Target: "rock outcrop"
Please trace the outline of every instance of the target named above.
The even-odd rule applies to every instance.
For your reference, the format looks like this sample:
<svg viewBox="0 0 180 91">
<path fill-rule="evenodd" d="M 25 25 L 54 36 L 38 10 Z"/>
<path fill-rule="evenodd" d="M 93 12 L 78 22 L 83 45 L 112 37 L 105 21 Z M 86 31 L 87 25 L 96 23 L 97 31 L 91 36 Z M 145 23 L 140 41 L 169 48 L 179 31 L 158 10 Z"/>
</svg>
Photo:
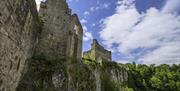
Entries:
<svg viewBox="0 0 180 91">
<path fill-rule="evenodd" d="M 93 91 L 128 91 L 125 89 L 127 84 L 128 79 L 128 75 L 126 69 L 121 65 L 114 62 L 103 61 L 100 63 L 95 61 L 91 61 L 85 60 L 85 63 L 89 68 L 92 72 L 92 76 L 93 74 L 95 79 L 95 85 L 94 83 L 95 90 Z"/>
<path fill-rule="evenodd" d="M 23 74 L 23 70 L 25 67 L 29 59 L 31 59 L 32 53 L 37 40 L 37 36 L 39 32 L 38 13 L 37 14 L 36 4 L 34 0 L 1 0 L 0 3 L 0 91 L 14 91 L 17 86 L 22 74 Z"/>
</svg>

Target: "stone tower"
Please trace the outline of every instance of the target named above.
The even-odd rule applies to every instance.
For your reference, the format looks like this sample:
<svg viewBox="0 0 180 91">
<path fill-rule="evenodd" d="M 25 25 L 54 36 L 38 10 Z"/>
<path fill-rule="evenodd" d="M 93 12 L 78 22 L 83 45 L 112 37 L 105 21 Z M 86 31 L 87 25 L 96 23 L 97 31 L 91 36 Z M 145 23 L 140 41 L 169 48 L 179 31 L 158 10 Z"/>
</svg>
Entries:
<svg viewBox="0 0 180 91">
<path fill-rule="evenodd" d="M 92 44 L 91 45 L 91 49 L 90 50 L 83 53 L 84 58 L 87 59 L 95 60 L 100 62 L 103 61 L 112 61 L 111 55 L 111 51 L 109 51 L 105 49 L 104 48 L 104 47 L 100 45 L 96 39 L 94 39 Z"/>
<path fill-rule="evenodd" d="M 41 19 L 42 23 L 42 32 L 39 41 L 39 43 L 36 49 L 35 56 L 43 57 L 44 58 L 48 60 L 54 60 L 60 58 L 71 58 L 79 60 L 81 59 L 82 52 L 81 54 L 82 48 L 82 40 L 83 32 L 82 27 L 77 16 L 78 15 L 73 14 L 72 16 L 71 10 L 68 7 L 66 0 L 47 0 L 47 1 L 42 3 L 40 6 L 39 15 Z"/>
</svg>

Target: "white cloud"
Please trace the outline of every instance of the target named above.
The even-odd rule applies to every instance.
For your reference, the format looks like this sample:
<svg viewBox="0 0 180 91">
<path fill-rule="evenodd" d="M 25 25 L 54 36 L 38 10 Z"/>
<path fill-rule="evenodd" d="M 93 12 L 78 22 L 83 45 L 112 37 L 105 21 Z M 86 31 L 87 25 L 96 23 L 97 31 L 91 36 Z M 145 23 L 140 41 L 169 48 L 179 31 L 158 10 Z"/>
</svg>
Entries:
<svg viewBox="0 0 180 91">
<path fill-rule="evenodd" d="M 156 63 L 157 65 L 164 64 L 179 64 L 180 62 L 180 46 L 179 48 L 180 43 L 178 42 L 174 43 L 171 44 L 169 43 L 166 45 L 164 45 L 156 50 L 155 50 L 150 53 L 146 55 L 142 58 L 137 61 L 143 61 L 144 64 L 152 64 Z"/>
<path fill-rule="evenodd" d="M 105 3 L 101 4 L 98 0 L 96 3 L 96 6 L 93 6 L 88 9 L 90 10 L 88 10 L 83 13 L 85 19 L 86 17 L 87 19 L 88 14 L 89 15 L 95 11 L 106 9 L 108 9 L 110 5 L 109 3 Z"/>
<path fill-rule="evenodd" d="M 92 12 L 105 9 L 108 9 L 110 5 L 110 3 L 102 3 L 104 4 L 99 3 L 99 0 L 96 4 L 96 6 L 94 6 L 90 7 L 90 11 Z"/>
<path fill-rule="evenodd" d="M 99 10 L 100 8 L 100 6 L 96 6 L 95 9 L 95 10 Z"/>
<path fill-rule="evenodd" d="M 84 14 L 86 16 L 90 14 L 90 12 L 89 11 L 85 11 Z"/>
<path fill-rule="evenodd" d="M 109 8 L 109 5 L 111 4 L 104 3 L 103 6 L 105 8 Z"/>
<path fill-rule="evenodd" d="M 167 12 L 172 13 L 178 11 L 180 12 L 179 9 L 180 11 L 180 0 L 167 0 L 167 2 L 165 3 L 167 3 L 162 10 L 162 12 L 166 12 L 169 13 Z"/>
<path fill-rule="evenodd" d="M 135 7 L 134 2 L 134 0 L 125 0 L 121 1 L 118 1 L 117 4 L 116 13 L 104 19 L 102 25 L 102 30 L 100 33 L 100 37 L 104 40 L 104 44 L 105 44 L 110 48 L 114 49 L 113 44 L 119 45 L 115 48 L 120 52 L 125 54 L 129 54 L 132 51 L 137 49 L 138 48 L 143 48 L 147 49 L 158 48 L 147 53 L 145 53 L 145 56 L 141 55 L 143 56 L 137 60 L 143 63 L 147 64 L 154 63 L 158 64 L 165 63 L 169 64 L 176 63 L 180 62 L 180 31 L 180 16 L 171 12 L 171 11 L 175 12 L 177 8 L 175 8 L 180 6 L 180 2 L 179 4 L 171 3 L 177 1 L 177 2 L 180 0 L 176 0 L 168 1 L 162 10 L 157 10 L 156 8 L 152 8 L 148 9 L 146 13 L 144 13 L 140 14 Z M 174 44 L 176 45 L 171 45 Z"/>
<path fill-rule="evenodd" d="M 109 3 L 106 3 L 102 4 L 98 4 L 95 8 L 95 10 L 99 10 L 108 9 L 110 5 Z"/>
<path fill-rule="evenodd" d="M 95 7 L 91 7 L 90 10 L 92 13 L 95 9 Z"/>
<path fill-rule="evenodd" d="M 80 20 L 80 21 L 82 24 L 87 23 L 87 20 L 83 19 Z"/>
<path fill-rule="evenodd" d="M 79 2 L 79 0 L 78 0 L 68 0 L 68 2 L 74 2 L 72 1 Z"/>
<path fill-rule="evenodd" d="M 46 0 L 34 0 L 36 1 L 37 9 L 38 11 L 40 7 L 40 3 L 43 2 L 48 1 Z"/>
<path fill-rule="evenodd" d="M 115 62 L 124 64 L 129 63 L 133 63 L 131 61 L 127 60 L 118 60 Z"/>
<path fill-rule="evenodd" d="M 86 26 L 84 24 L 83 26 L 83 31 L 84 29 L 83 37 L 83 41 L 89 41 L 93 39 L 93 37 L 90 31 L 89 33 L 88 30 Z"/>
<path fill-rule="evenodd" d="M 101 4 L 98 0 L 96 3 L 97 4 L 89 8 L 89 10 L 88 10 L 83 13 L 85 19 L 86 18 L 87 18 L 88 15 L 93 14 L 93 12 L 100 10 L 107 9 L 109 8 L 110 4 L 109 3 L 105 3 Z"/>
<path fill-rule="evenodd" d="M 94 24 L 93 22 L 92 27 L 96 26 L 95 22 Z"/>
<path fill-rule="evenodd" d="M 39 10 L 41 1 L 40 0 L 36 0 L 37 9 Z"/>
</svg>

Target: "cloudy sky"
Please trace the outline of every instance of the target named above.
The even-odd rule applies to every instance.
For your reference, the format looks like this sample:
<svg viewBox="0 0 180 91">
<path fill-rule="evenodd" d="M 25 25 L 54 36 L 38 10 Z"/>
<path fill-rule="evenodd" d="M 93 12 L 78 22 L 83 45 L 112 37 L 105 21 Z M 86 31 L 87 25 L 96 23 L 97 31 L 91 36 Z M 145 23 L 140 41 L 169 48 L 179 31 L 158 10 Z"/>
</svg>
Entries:
<svg viewBox="0 0 180 91">
<path fill-rule="evenodd" d="M 67 0 L 67 2 L 74 13 L 77 13 L 84 29 L 84 40 L 83 49 L 84 51 L 90 49 L 90 45 L 94 37 L 106 48 L 113 52 L 113 60 L 121 63 L 125 63 L 135 61 L 136 63 L 149 64 L 174 64 L 180 63 L 180 0 Z"/>
</svg>

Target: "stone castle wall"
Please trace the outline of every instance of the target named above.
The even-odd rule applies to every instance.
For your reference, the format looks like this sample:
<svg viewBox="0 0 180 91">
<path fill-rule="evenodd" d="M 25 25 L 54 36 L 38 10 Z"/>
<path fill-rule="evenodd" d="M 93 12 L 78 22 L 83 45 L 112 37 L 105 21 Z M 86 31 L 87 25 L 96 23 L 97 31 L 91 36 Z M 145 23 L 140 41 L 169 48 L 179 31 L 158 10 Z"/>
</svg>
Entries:
<svg viewBox="0 0 180 91">
<path fill-rule="evenodd" d="M 106 50 L 95 40 L 92 45 L 92 51 L 88 52 L 94 60 L 101 60 L 106 61 L 101 64 L 94 62 L 84 62 L 81 59 L 83 30 L 78 18 L 76 14 L 72 14 L 65 0 L 49 0 L 41 4 L 41 7 L 39 13 L 39 17 L 36 7 L 35 0 L 1 0 L 0 7 L 0 91 L 108 91 L 115 91 L 114 88 L 118 87 L 118 91 L 126 91 L 122 89 L 126 86 L 127 76 L 127 71 L 123 68 L 119 67 L 119 64 L 107 61 L 111 61 L 111 52 Z"/>
<path fill-rule="evenodd" d="M 66 0 L 49 0 L 45 2 L 41 4 L 39 14 L 42 21 L 43 26 L 41 35 L 39 41 L 39 43 L 36 49 L 35 56 L 39 56 L 46 57 L 46 59 L 51 60 L 57 59 L 60 58 L 66 58 L 81 59 L 82 43 L 82 38 L 83 32 L 82 27 L 76 14 L 71 15 L 71 10 L 69 9 L 67 3 L 66 5 Z"/>
<path fill-rule="evenodd" d="M 77 15 L 75 14 L 74 13 L 71 17 L 71 21 L 70 19 L 71 22 L 68 40 L 67 49 L 68 53 L 66 54 L 71 58 L 81 60 L 82 56 L 82 48 L 83 34 L 83 30 L 80 22 Z"/>
<path fill-rule="evenodd" d="M 84 54 L 84 56 L 88 56 L 90 59 L 100 61 L 112 61 L 111 55 L 111 51 L 109 51 L 105 49 L 103 48 L 105 47 L 103 47 L 98 43 L 96 39 L 94 39 L 92 45 L 91 46 L 91 50 L 84 52 L 83 56 Z"/>
<path fill-rule="evenodd" d="M 32 56 L 44 58 L 48 60 L 52 60 L 57 59 L 61 57 L 69 58 L 69 57 L 77 60 L 81 60 L 82 42 L 82 35 L 83 31 L 77 15 L 72 15 L 71 12 L 66 3 L 66 0 L 49 0 L 42 4 L 39 13 L 39 17 L 37 12 L 35 0 L 2 0 L 0 3 L 0 91 L 14 91 L 17 86 L 19 81 L 21 77 L 25 71 L 28 64 L 27 63 L 31 60 Z"/>
</svg>

